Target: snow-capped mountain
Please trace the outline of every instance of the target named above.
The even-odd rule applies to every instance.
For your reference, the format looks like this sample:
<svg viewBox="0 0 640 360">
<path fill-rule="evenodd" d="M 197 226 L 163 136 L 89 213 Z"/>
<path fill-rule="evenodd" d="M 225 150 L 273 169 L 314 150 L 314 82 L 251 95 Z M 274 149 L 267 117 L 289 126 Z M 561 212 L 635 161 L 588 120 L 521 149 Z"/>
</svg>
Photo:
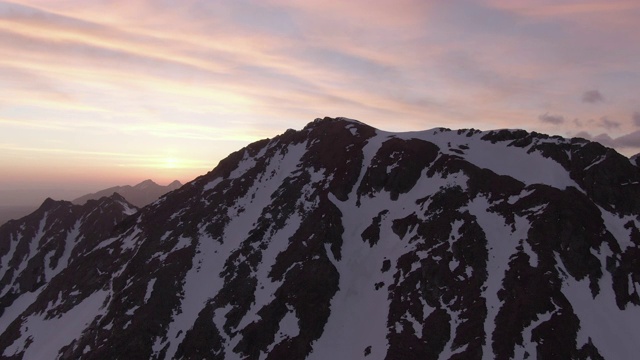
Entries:
<svg viewBox="0 0 640 360">
<path fill-rule="evenodd" d="M 134 186 L 129 185 L 112 187 L 100 191 L 82 196 L 72 201 L 72 203 L 81 205 L 85 203 L 89 200 L 96 200 L 106 196 L 110 196 L 114 193 L 118 193 L 130 203 L 138 207 L 142 207 L 147 205 L 158 199 L 161 196 L 182 186 L 180 182 L 176 180 L 166 186 L 159 185 L 151 180 L 146 180 Z"/>
<path fill-rule="evenodd" d="M 19 220 L 11 220 L 0 228 L 0 333 L 4 333 L 11 321 L 29 306 L 44 289 L 53 282 L 56 275 L 65 272 L 70 264 L 92 252 L 101 241 L 114 234 L 115 226 L 138 210 L 119 195 L 114 193 L 111 197 L 107 197 L 97 200 L 90 200 L 82 206 L 63 201 L 48 199 L 33 213 Z M 59 281 L 67 281 L 70 279 L 62 277 Z"/>
<path fill-rule="evenodd" d="M 131 207 L 105 217 L 120 222 L 114 227 L 82 228 L 84 216 L 70 217 L 61 234 L 46 231 L 59 218 L 46 202 L 36 213 L 0 228 L 3 291 L 19 294 L 2 298 L 0 349 L 4 358 L 127 359 L 529 359 L 634 359 L 640 351 L 640 297 L 637 290 L 640 280 L 640 170 L 625 157 L 597 143 L 513 130 L 490 131 L 437 129 L 408 133 L 387 133 L 350 119 L 317 119 L 300 131 L 289 130 L 277 137 L 256 142 L 222 160 L 216 168 L 124 219 Z M 30 265 L 42 273 L 34 280 L 18 280 Z M 45 250 L 51 236 L 58 245 L 56 252 Z M 89 241 L 78 240 L 86 232 L 94 232 Z"/>
</svg>

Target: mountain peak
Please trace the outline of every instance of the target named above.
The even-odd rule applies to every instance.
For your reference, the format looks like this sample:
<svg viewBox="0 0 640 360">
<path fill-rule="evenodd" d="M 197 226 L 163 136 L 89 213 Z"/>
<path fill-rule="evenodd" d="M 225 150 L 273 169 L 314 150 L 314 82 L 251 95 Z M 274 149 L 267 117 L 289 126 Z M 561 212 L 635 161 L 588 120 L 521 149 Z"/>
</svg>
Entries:
<svg viewBox="0 0 640 360">
<path fill-rule="evenodd" d="M 55 200 L 49 197 L 47 197 L 43 202 L 38 209 L 39 210 L 49 210 L 55 207 L 60 204 L 65 203 L 65 201 L 59 200 Z"/>
<path fill-rule="evenodd" d="M 319 127 L 333 126 L 338 125 L 348 127 L 349 125 L 362 126 L 370 128 L 370 126 L 362 122 L 357 120 L 344 117 L 338 117 L 334 118 L 328 117 L 322 118 L 317 118 L 313 121 L 309 123 L 305 126 L 303 130 L 307 129 L 311 129 Z"/>
<path fill-rule="evenodd" d="M 0 298 L 0 304 L 25 309 L 2 323 L 12 324 L 0 337 L 0 348 L 16 358 L 34 358 L 43 347 L 53 348 L 49 358 L 179 358 L 316 359 L 339 358 L 395 359 L 406 358 L 634 358 L 640 351 L 640 295 L 640 265 L 640 170 L 619 154 L 600 145 L 518 130 L 436 129 L 404 133 L 385 132 L 346 118 L 324 118 L 276 137 L 254 143 L 226 157 L 214 170 L 129 217 L 121 210 L 104 228 L 104 237 L 86 236 L 74 217 L 64 224 L 77 238 L 89 242 L 72 262 L 51 279 L 41 264 L 53 264 L 66 250 L 53 253 L 40 228 L 58 222 L 33 220 L 28 235 L 39 235 L 33 244 L 23 240 L 19 248 L 37 250 L 38 254 L 7 260 L 0 250 L 1 263 L 20 263 L 25 291 Z M 17 236 L 0 226 L 0 249 L 13 249 Z M 1 274 L 0 293 L 14 289 L 14 276 Z M 56 323 L 81 324 L 72 332 L 56 333 Z M 105 220 L 99 211 L 90 212 L 96 219 Z M 40 286 L 38 298 L 28 295 Z M 49 339 L 58 334 L 54 348 Z"/>
<path fill-rule="evenodd" d="M 160 186 L 152 180 L 151 179 L 147 179 L 134 186 L 134 188 L 141 189 L 141 190 L 151 187 Z"/>
</svg>

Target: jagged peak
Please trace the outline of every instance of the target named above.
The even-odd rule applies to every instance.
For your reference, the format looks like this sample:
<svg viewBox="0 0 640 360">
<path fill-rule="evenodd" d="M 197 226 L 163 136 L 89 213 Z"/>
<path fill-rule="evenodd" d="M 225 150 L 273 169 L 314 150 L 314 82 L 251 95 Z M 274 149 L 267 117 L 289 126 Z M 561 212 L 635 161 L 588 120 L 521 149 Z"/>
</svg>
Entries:
<svg viewBox="0 0 640 360">
<path fill-rule="evenodd" d="M 130 202 L 122 195 L 118 192 L 114 192 L 108 196 L 103 196 L 97 199 L 90 199 L 86 201 L 83 205 L 74 205 L 77 206 L 82 206 L 82 208 L 92 210 L 97 208 L 104 209 L 109 209 L 116 205 L 122 206 L 125 210 L 125 214 L 129 215 L 137 211 L 140 208 Z"/>
<path fill-rule="evenodd" d="M 126 199 L 119 193 L 114 191 L 111 195 L 105 196 L 103 196 L 97 199 L 88 199 L 84 205 L 87 205 L 91 207 L 95 206 L 95 204 L 102 204 L 106 202 L 108 203 L 126 201 Z"/>
<path fill-rule="evenodd" d="M 50 210 L 62 204 L 67 203 L 66 201 L 62 200 L 55 200 L 50 197 L 47 197 L 37 210 Z"/>
</svg>

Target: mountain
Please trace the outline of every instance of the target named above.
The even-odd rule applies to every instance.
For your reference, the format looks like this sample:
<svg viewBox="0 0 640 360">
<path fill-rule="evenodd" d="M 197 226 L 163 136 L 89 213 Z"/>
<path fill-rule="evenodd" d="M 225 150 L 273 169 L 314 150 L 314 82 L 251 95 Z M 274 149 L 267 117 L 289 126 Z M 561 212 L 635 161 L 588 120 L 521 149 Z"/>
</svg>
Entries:
<svg viewBox="0 0 640 360">
<path fill-rule="evenodd" d="M 182 185 L 177 179 L 165 187 L 157 184 L 151 180 L 146 180 L 134 186 L 127 185 L 125 186 L 117 186 L 102 190 L 95 193 L 85 195 L 72 201 L 72 203 L 80 205 L 84 204 L 89 200 L 95 200 L 116 193 L 120 194 L 130 203 L 138 207 L 142 207 L 147 205 L 158 199 L 159 197 L 182 186 Z"/>
<path fill-rule="evenodd" d="M 65 201 L 55 201 L 49 198 L 33 213 L 18 220 L 12 220 L 0 227 L 0 310 L 0 332 L 4 332 L 11 321 L 29 306 L 46 287 L 68 278 L 55 278 L 59 274 L 64 273 L 69 265 L 78 259 L 89 255 L 102 240 L 113 234 L 114 226 L 138 210 L 115 192 L 111 197 L 105 197 L 98 200 L 90 200 L 82 206 Z M 90 274 L 91 269 L 84 269 L 82 276 Z"/>
<path fill-rule="evenodd" d="M 65 226 L 73 231 L 48 233 L 45 229 L 64 220 L 46 204 L 28 219 L 0 226 L 0 256 L 3 284 L 16 294 L 3 300 L 1 347 L 4 358 L 121 359 L 522 359 L 634 359 L 640 351 L 640 294 L 640 170 L 625 157 L 597 143 L 517 130 L 490 131 L 434 129 L 420 132 L 387 133 L 353 120 L 324 118 L 312 122 L 303 129 L 253 143 L 221 161 L 216 168 L 128 217 L 104 215 L 115 228 Z M 13 255 L 19 248 L 43 259 L 27 261 L 41 275 L 22 281 L 12 274 L 25 273 L 26 255 Z M 87 218 L 77 210 L 69 225 Z M 56 239 L 57 250 L 49 249 L 44 238 Z M 77 236 L 92 238 L 83 243 Z"/>
<path fill-rule="evenodd" d="M 127 201 L 137 207 L 142 207 L 147 205 L 156 200 L 163 195 L 178 188 L 182 185 L 177 179 L 165 187 L 157 184 L 151 180 L 146 180 L 134 186 L 117 186 L 79 197 L 71 202 L 78 205 L 82 205 L 91 200 L 97 200 L 103 197 L 108 197 L 115 193 L 121 194 Z M 12 219 L 19 219 L 33 212 L 37 207 L 37 205 L 32 206 L 8 205 L 0 205 L 0 225 Z"/>
</svg>

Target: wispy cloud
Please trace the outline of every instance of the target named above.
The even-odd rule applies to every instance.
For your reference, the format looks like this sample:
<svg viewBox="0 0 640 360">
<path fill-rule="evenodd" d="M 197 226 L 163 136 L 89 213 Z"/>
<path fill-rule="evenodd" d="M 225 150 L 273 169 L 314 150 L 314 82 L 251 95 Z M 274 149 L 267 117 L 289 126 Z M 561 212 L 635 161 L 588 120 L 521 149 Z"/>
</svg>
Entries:
<svg viewBox="0 0 640 360">
<path fill-rule="evenodd" d="M 253 140 L 276 135 L 287 128 L 299 128 L 317 116 L 346 116 L 359 119 L 383 129 L 395 131 L 416 130 L 439 126 L 489 128 L 516 127 L 565 135 L 578 129 L 618 138 L 640 127 L 640 120 L 628 115 L 637 112 L 640 49 L 635 45 L 640 5 L 634 1 L 595 1 L 575 3 L 494 0 L 450 2 L 413 0 L 383 1 L 276 0 L 232 2 L 189 0 L 169 4 L 152 0 L 79 1 L 19 0 L 0 2 L 0 143 L 18 143 L 24 148 L 65 149 L 82 153 L 138 153 L 141 161 L 119 161 L 123 171 L 165 161 L 165 148 L 174 148 L 185 164 L 215 164 L 224 155 Z M 5 157 L 0 159 L 3 170 L 11 160 Z M 80 155 L 54 151 L 59 157 Z M 95 162 L 109 157 L 90 155 Z M 40 162 L 21 159 L 37 168 Z M 539 114 L 550 108 L 554 113 Z"/>
</svg>

